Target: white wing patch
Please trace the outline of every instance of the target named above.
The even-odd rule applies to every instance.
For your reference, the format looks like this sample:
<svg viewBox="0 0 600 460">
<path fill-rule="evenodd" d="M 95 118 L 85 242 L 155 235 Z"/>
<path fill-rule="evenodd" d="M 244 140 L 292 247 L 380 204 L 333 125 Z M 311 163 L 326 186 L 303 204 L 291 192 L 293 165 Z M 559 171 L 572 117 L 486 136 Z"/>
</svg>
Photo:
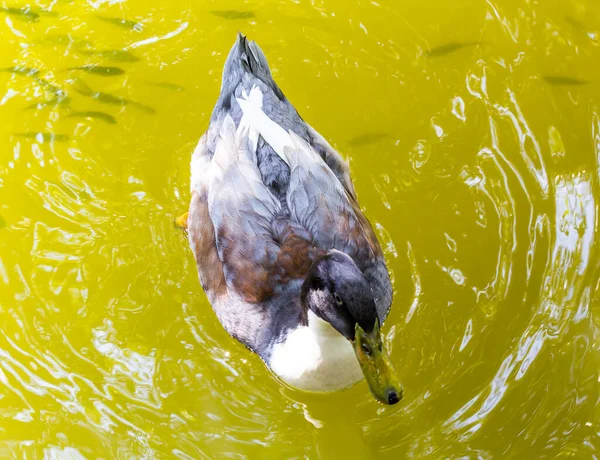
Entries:
<svg viewBox="0 0 600 460">
<path fill-rule="evenodd" d="M 330 169 L 320 156 L 308 143 L 291 131 L 287 131 L 274 121 L 262 110 L 263 104 L 263 95 L 258 86 L 253 86 L 249 95 L 243 90 L 242 97 L 236 99 L 243 113 L 238 130 L 248 128 L 249 138 L 255 152 L 259 134 L 292 170 L 297 167 L 304 167 L 307 171 L 316 165 L 322 167 L 336 190 L 341 196 L 345 196 L 344 189 L 337 177 Z"/>
<path fill-rule="evenodd" d="M 254 151 L 256 151 L 256 143 L 259 134 L 270 145 L 286 164 L 290 164 L 285 153 L 286 148 L 293 148 L 293 143 L 290 134 L 279 125 L 268 117 L 262 109 L 263 95 L 258 87 L 254 86 L 251 90 L 249 96 L 244 90 L 241 98 L 236 99 L 242 110 L 243 114 L 239 127 L 245 126 L 249 127 L 250 139 L 254 141 Z"/>
</svg>

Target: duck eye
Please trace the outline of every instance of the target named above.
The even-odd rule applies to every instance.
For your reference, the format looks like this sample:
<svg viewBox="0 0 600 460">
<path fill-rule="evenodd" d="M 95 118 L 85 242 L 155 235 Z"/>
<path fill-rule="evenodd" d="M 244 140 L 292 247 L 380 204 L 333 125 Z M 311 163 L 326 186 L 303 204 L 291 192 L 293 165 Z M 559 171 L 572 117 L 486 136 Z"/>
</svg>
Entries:
<svg viewBox="0 0 600 460">
<path fill-rule="evenodd" d="M 334 293 L 334 298 L 338 305 L 342 305 L 343 303 L 343 301 L 340 296 L 336 293 Z"/>
<path fill-rule="evenodd" d="M 366 342 L 362 342 L 361 345 L 361 347 L 364 353 L 368 356 L 372 355 L 371 354 L 371 350 L 369 346 L 368 346 Z"/>
</svg>

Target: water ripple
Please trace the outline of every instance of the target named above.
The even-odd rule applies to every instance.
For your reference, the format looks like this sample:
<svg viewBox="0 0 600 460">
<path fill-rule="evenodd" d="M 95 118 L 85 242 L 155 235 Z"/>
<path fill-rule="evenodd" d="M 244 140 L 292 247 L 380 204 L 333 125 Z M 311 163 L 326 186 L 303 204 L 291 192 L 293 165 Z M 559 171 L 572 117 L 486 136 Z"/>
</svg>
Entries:
<svg viewBox="0 0 600 460">
<path fill-rule="evenodd" d="M 471 2 L 345 2 L 337 0 L 302 2 L 244 2 L 219 8 L 238 12 L 218 17 L 197 2 L 55 2 L 31 7 L 38 15 L 1 10 L 3 69 L 22 65 L 40 70 L 38 78 L 0 71 L 0 189 L 0 420 L 0 458 L 260 458 L 268 456 L 287 458 L 596 458 L 599 438 L 598 356 L 600 293 L 597 232 L 600 189 L 600 127 L 597 52 L 600 8 L 593 2 L 578 1 L 558 5 L 514 0 Z M 359 198 L 381 241 L 393 279 L 395 302 L 383 330 L 407 393 L 402 403 L 391 408 L 375 404 L 364 383 L 332 395 L 305 394 L 279 383 L 262 362 L 224 332 L 201 290 L 185 236 L 171 222 L 188 207 L 189 154 L 210 117 L 228 47 L 239 29 L 259 41 L 267 54 L 275 77 L 300 113 L 348 156 Z M 66 71 L 88 64 L 109 65 L 96 51 L 126 49 L 139 60 L 116 63 L 125 72 L 111 79 Z M 81 80 L 96 91 L 143 103 L 157 112 L 153 116 L 77 94 Z M 101 111 L 116 119 L 116 125 L 68 116 L 74 111 Z M 443 53 L 427 52 L 439 44 Z"/>
</svg>

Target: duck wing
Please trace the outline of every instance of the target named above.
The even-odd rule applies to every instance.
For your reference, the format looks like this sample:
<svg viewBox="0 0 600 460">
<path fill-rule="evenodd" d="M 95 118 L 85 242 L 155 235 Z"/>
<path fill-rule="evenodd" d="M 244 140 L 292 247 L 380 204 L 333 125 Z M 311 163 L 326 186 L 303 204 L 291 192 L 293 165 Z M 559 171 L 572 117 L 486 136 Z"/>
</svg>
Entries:
<svg viewBox="0 0 600 460">
<path fill-rule="evenodd" d="M 337 249 L 350 255 L 358 266 L 362 270 L 374 291 L 379 316 L 382 321 L 386 317 L 391 301 L 392 291 L 385 261 L 379 244 L 370 224 L 362 213 L 351 188 L 344 184 L 344 179 L 337 175 L 325 160 L 310 143 L 311 138 L 301 137 L 293 129 L 286 130 L 267 114 L 271 111 L 265 105 L 269 99 L 264 97 L 263 90 L 257 86 L 253 86 L 247 94 L 244 90 L 241 98 L 235 100 L 243 112 L 238 129 L 247 130 L 250 145 L 254 144 L 253 139 L 261 138 L 268 144 L 286 166 L 288 170 L 284 204 L 278 210 L 286 210 L 285 219 L 288 226 L 303 229 L 306 236 L 306 243 L 315 250 L 314 255 L 333 249 Z M 279 211 L 274 211 L 273 216 L 277 216 Z M 277 228 L 272 224 L 271 229 Z"/>
<path fill-rule="evenodd" d="M 248 127 L 244 125 L 236 127 L 232 118 L 227 116 L 222 124 L 212 161 L 208 191 L 208 208 L 210 217 L 215 230 L 217 251 L 222 262 L 226 282 L 248 302 L 256 303 L 268 298 L 272 291 L 270 276 L 280 248 L 273 237 L 273 222 L 281 210 L 280 202 L 263 182 L 256 160 L 256 151 L 252 148 L 253 140 L 249 136 Z"/>
<path fill-rule="evenodd" d="M 289 133 L 293 146 L 285 148 L 285 154 L 290 162 L 291 172 L 287 198 L 289 208 L 293 219 L 309 231 L 314 241 L 319 247 L 343 251 L 351 257 L 365 276 L 374 293 L 377 311 L 381 324 L 385 319 L 391 306 L 392 296 L 392 289 L 388 271 L 381 248 L 370 224 L 361 211 L 355 196 L 348 188 L 344 187 L 339 178 L 313 148 L 310 144 L 293 133 Z"/>
</svg>

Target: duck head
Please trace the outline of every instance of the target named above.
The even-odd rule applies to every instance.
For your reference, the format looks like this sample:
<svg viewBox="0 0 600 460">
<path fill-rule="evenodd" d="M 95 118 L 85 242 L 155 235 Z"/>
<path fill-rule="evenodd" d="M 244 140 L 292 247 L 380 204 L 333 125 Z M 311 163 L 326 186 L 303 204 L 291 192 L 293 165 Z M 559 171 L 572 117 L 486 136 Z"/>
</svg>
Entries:
<svg viewBox="0 0 600 460">
<path fill-rule="evenodd" d="M 332 250 L 314 262 L 306 276 L 302 289 L 301 296 L 304 307 L 329 324 L 352 344 L 358 361 L 372 393 L 376 399 L 385 404 L 395 404 L 402 398 L 403 389 L 393 368 L 381 337 L 380 326 L 372 290 L 364 276 L 351 257 L 339 251 Z"/>
</svg>

